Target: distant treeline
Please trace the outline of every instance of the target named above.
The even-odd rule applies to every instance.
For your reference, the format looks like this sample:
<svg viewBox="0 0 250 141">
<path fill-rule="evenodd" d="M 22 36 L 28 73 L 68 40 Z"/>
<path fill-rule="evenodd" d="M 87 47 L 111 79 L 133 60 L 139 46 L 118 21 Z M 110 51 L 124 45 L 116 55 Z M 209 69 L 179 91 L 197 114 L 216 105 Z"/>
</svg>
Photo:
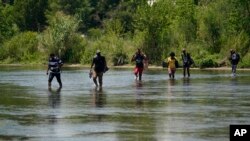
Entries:
<svg viewBox="0 0 250 141">
<path fill-rule="evenodd" d="M 241 56 L 240 67 L 250 67 L 250 0 L 153 0 L 137 0 L 2 0 L 0 3 L 0 63 L 16 63 L 41 64 L 46 63 L 49 54 L 53 52 L 57 54 L 65 63 L 76 63 L 89 64 L 96 50 L 100 49 L 107 59 L 110 64 L 119 65 L 130 63 L 131 57 L 137 48 L 141 48 L 150 60 L 150 64 L 160 65 L 163 60 L 168 56 L 171 51 L 175 52 L 179 60 L 182 48 L 186 48 L 193 58 L 196 66 L 203 67 L 216 67 L 230 64 L 227 59 L 230 48 L 235 49 Z"/>
</svg>

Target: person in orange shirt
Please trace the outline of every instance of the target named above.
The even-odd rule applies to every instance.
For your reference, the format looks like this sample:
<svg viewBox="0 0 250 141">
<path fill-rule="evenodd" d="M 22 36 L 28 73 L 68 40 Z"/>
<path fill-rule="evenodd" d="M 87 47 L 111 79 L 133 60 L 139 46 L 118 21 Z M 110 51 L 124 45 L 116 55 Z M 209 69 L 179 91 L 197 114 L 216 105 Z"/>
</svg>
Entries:
<svg viewBox="0 0 250 141">
<path fill-rule="evenodd" d="M 178 67 L 178 62 L 176 56 L 175 58 L 175 54 L 176 53 L 172 52 L 170 53 L 170 57 L 168 57 L 166 62 L 167 62 L 169 77 L 170 79 L 174 79 L 175 77 L 176 68 Z"/>
</svg>

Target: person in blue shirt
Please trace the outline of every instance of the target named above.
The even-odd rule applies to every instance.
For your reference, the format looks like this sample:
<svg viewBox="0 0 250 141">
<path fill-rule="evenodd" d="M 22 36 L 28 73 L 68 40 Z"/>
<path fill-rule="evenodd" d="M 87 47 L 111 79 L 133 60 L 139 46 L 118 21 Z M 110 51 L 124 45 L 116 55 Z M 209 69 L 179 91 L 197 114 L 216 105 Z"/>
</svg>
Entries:
<svg viewBox="0 0 250 141">
<path fill-rule="evenodd" d="M 51 53 L 50 56 L 48 63 L 47 75 L 49 74 L 48 84 L 48 88 L 51 88 L 51 83 L 54 77 L 56 77 L 58 84 L 59 82 L 59 87 L 62 88 L 61 75 L 61 67 L 63 66 L 63 62 L 56 56 L 54 55 L 56 54 Z"/>
</svg>

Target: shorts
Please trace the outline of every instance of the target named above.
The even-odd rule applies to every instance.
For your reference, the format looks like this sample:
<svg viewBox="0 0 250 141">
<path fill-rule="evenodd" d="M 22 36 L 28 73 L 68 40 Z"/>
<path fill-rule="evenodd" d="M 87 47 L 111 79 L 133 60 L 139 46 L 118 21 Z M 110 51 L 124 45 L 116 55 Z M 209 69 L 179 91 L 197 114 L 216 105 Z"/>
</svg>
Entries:
<svg viewBox="0 0 250 141">
<path fill-rule="evenodd" d="M 168 73 L 170 74 L 174 74 L 176 70 L 176 68 L 168 68 Z"/>
<path fill-rule="evenodd" d="M 103 75 L 103 72 L 99 72 L 93 71 L 92 77 L 95 78 L 99 77 L 99 79 L 102 79 Z"/>
<path fill-rule="evenodd" d="M 144 69 L 140 67 L 136 67 L 134 70 L 134 74 L 138 75 L 136 74 L 139 74 L 137 73 L 142 74 L 143 70 Z"/>
<path fill-rule="evenodd" d="M 49 80 L 50 84 L 55 76 L 57 80 L 60 84 L 61 82 L 61 77 L 60 73 L 56 73 L 50 72 L 48 82 Z"/>
<path fill-rule="evenodd" d="M 187 63 L 183 63 L 183 68 L 189 68 L 191 66 Z"/>
</svg>

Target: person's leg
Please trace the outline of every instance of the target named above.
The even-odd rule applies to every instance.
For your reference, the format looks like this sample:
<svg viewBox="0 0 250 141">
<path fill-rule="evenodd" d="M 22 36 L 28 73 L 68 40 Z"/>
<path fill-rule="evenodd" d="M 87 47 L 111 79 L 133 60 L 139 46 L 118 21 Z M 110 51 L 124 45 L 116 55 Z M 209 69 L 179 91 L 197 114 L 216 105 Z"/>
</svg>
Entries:
<svg viewBox="0 0 250 141">
<path fill-rule="evenodd" d="M 175 73 L 176 69 L 173 69 L 171 70 L 172 74 L 172 79 L 176 78 L 175 77 Z"/>
<path fill-rule="evenodd" d="M 48 84 L 48 88 L 51 88 L 51 83 L 54 77 L 54 73 L 50 73 L 49 75 Z"/>
<path fill-rule="evenodd" d="M 55 75 L 58 83 L 59 83 L 59 87 L 62 88 L 61 76 L 60 73 L 56 73 Z"/>
<path fill-rule="evenodd" d="M 97 76 L 98 76 L 99 86 L 102 87 L 103 81 L 103 73 L 101 72 L 102 73 L 98 73 Z"/>
<path fill-rule="evenodd" d="M 168 68 L 169 79 L 171 79 L 172 73 L 170 68 Z"/>
<path fill-rule="evenodd" d="M 135 79 L 137 80 L 138 75 L 139 71 L 137 67 L 134 69 Z"/>
<path fill-rule="evenodd" d="M 187 72 L 189 78 L 190 76 L 190 67 L 187 67 Z"/>
<path fill-rule="evenodd" d="M 236 71 L 237 65 L 232 65 L 232 72 L 234 76 L 236 73 Z"/>
<path fill-rule="evenodd" d="M 139 76 L 139 80 L 141 81 L 142 80 L 142 76 L 143 68 L 138 68 Z"/>
<path fill-rule="evenodd" d="M 183 75 L 185 78 L 186 74 L 186 68 L 184 63 L 183 70 Z"/>
<path fill-rule="evenodd" d="M 93 81 L 97 88 L 98 85 L 97 82 L 97 74 L 94 70 L 93 72 Z"/>
</svg>

